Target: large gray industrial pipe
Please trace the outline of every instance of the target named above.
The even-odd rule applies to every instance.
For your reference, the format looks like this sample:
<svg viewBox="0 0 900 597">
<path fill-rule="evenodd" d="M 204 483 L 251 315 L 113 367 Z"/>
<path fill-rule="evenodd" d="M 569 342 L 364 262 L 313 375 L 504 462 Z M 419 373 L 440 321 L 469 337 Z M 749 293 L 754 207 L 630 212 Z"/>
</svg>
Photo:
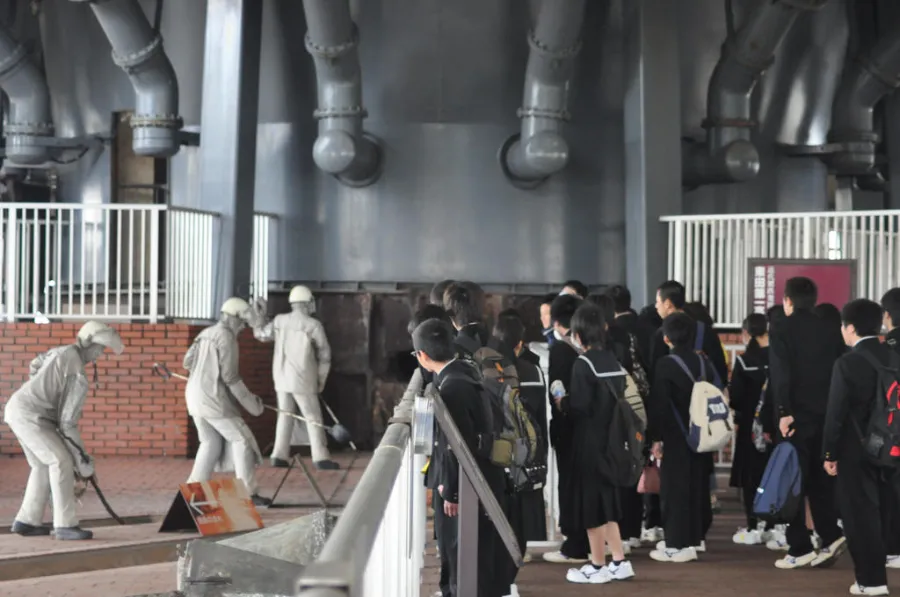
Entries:
<svg viewBox="0 0 900 597">
<path fill-rule="evenodd" d="M 855 59 L 846 63 L 832 109 L 832 125 L 829 137 L 830 142 L 840 144 L 840 148 L 830 157 L 829 162 L 838 174 L 853 175 L 871 174 L 876 168 L 876 146 L 880 138 L 875 129 L 873 113 L 877 103 L 900 86 L 900 32 L 895 32 L 881 40 L 873 47 L 861 51 Z"/>
<path fill-rule="evenodd" d="M 509 138 L 501 149 L 500 160 L 505 174 L 514 183 L 531 186 L 538 184 L 565 167 L 569 158 L 569 146 L 562 134 L 563 124 L 569 119 L 568 106 L 569 85 L 573 76 L 575 61 L 581 46 L 581 30 L 584 22 L 585 0 L 542 0 L 537 6 L 533 29 L 528 38 L 530 49 L 526 72 L 522 105 L 517 114 L 521 120 L 521 132 Z"/>
<path fill-rule="evenodd" d="M 180 146 L 179 131 L 183 125 L 178 113 L 178 86 L 175 72 L 164 50 L 162 37 L 154 30 L 137 0 L 90 0 L 91 6 L 112 47 L 113 61 L 128 74 L 135 92 L 135 109 L 131 121 L 133 132 L 133 150 L 138 155 L 158 157 L 169 157 L 177 153 Z"/>
<path fill-rule="evenodd" d="M 6 154 L 9 161 L 15 164 L 28 165 L 40 164 L 51 158 L 50 146 L 40 143 L 40 137 L 53 137 L 54 129 L 51 115 L 49 90 L 45 79 L 38 67 L 29 56 L 24 46 L 17 42 L 5 28 L 0 27 L 0 87 L 9 97 L 9 108 L 3 132 L 6 139 Z"/>
<path fill-rule="evenodd" d="M 313 149 L 314 161 L 320 169 L 333 175 L 345 185 L 360 187 L 374 183 L 381 174 L 382 153 L 376 138 L 363 132 L 363 121 L 367 114 L 363 106 L 361 71 L 357 47 L 359 40 L 358 31 L 351 17 L 349 0 L 304 0 L 303 5 L 308 29 L 305 40 L 306 48 L 314 60 L 318 86 L 318 108 L 313 115 L 319 122 L 319 134 Z"/>
<path fill-rule="evenodd" d="M 801 12 L 817 10 L 829 0 L 758 0 L 757 4 L 733 37 L 726 40 L 709 84 L 707 103 L 707 117 L 702 125 L 707 129 L 707 142 L 686 145 L 683 160 L 683 182 L 688 186 L 707 184 L 740 182 L 755 178 L 760 168 L 760 155 L 751 140 L 751 133 L 756 124 L 751 111 L 752 93 L 760 77 L 773 61 L 775 52 Z"/>
</svg>

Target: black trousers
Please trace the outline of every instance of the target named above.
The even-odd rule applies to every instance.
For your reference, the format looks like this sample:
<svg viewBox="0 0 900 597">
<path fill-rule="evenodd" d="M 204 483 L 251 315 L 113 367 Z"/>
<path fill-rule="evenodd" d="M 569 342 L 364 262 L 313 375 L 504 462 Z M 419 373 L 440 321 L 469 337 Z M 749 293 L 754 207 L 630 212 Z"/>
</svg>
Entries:
<svg viewBox="0 0 900 597">
<path fill-rule="evenodd" d="M 662 527 L 662 511 L 660 498 L 659 494 L 647 494 L 643 496 L 644 505 L 646 513 L 645 520 L 645 527 L 649 529 L 660 527 Z"/>
<path fill-rule="evenodd" d="M 572 474 L 578 474 L 571 470 L 572 459 L 568 450 L 569 446 L 557 445 L 556 454 L 559 475 L 558 490 L 558 497 L 560 508 L 560 520 L 565 521 L 571 519 L 568 510 L 571 506 L 573 500 L 569 493 L 569 488 L 572 484 Z M 567 557 L 575 559 L 586 559 L 590 557 L 590 548 L 586 528 L 573 528 L 563 522 L 560 529 L 566 538 L 561 545 L 560 552 Z"/>
<path fill-rule="evenodd" d="M 801 469 L 802 481 L 801 496 L 808 498 L 815 528 L 822 540 L 823 546 L 829 546 L 843 535 L 837 524 L 837 510 L 835 506 L 835 480 L 824 471 L 824 462 L 821 457 L 823 434 L 821 426 L 799 427 L 790 440 L 797 451 Z M 807 554 L 814 550 L 806 523 L 806 509 L 801 505 L 787 529 L 786 538 L 789 545 L 789 555 L 797 557 Z"/>
<path fill-rule="evenodd" d="M 440 560 L 440 575 L 439 586 L 443 597 L 458 597 L 457 584 L 457 568 L 458 532 L 457 519 L 446 516 L 444 512 L 444 501 L 435 488 L 433 492 L 434 524 Z"/>
<path fill-rule="evenodd" d="M 633 538 L 640 538 L 641 534 L 643 517 L 643 496 L 637 492 L 637 486 L 630 488 L 620 488 L 620 501 L 622 509 L 622 517 L 619 523 L 620 531 L 622 539 L 626 541 Z"/>
<path fill-rule="evenodd" d="M 666 453 L 660 469 L 661 479 L 661 501 L 666 547 L 673 549 L 680 549 L 699 546 L 712 524 L 712 513 L 709 487 L 712 462 L 710 454 L 695 454 L 690 451 L 685 440 L 666 442 Z"/>
<path fill-rule="evenodd" d="M 836 495 L 849 550 L 854 563 L 856 580 L 861 586 L 875 587 L 887 585 L 885 562 L 887 552 L 885 539 L 892 529 L 885 522 L 891 518 L 900 493 L 898 489 L 898 476 L 896 472 L 879 469 L 858 458 L 843 458 L 838 464 L 838 475 L 836 479 Z"/>
</svg>

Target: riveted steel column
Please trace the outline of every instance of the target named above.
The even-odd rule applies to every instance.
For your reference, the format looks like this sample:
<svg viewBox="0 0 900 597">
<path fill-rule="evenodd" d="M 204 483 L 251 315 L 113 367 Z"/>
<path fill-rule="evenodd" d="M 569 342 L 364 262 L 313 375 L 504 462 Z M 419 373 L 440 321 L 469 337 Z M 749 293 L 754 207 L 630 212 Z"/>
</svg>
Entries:
<svg viewBox="0 0 900 597">
<path fill-rule="evenodd" d="M 630 0 L 625 2 L 625 132 L 626 176 L 625 187 L 627 283 L 638 306 L 651 302 L 657 286 L 667 278 L 667 227 L 659 221 L 660 216 L 681 214 L 682 210 L 680 71 L 678 59 L 677 3 L 666 0 Z"/>
<path fill-rule="evenodd" d="M 229 296 L 249 296 L 253 226 L 261 32 L 263 2 L 256 0 L 208 0 L 204 57 L 200 158 L 201 168 L 201 185 L 200 192 L 202 208 L 222 214 L 217 246 L 215 309 Z"/>
</svg>

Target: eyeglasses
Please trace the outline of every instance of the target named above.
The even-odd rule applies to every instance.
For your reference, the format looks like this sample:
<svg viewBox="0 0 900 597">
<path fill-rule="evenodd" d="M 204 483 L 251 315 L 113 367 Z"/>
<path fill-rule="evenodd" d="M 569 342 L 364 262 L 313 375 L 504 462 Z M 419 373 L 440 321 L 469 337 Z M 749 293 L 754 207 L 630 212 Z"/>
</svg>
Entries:
<svg viewBox="0 0 900 597">
<path fill-rule="evenodd" d="M 418 355 L 421 351 L 414 350 L 410 353 L 412 357 L 417 357 Z"/>
</svg>

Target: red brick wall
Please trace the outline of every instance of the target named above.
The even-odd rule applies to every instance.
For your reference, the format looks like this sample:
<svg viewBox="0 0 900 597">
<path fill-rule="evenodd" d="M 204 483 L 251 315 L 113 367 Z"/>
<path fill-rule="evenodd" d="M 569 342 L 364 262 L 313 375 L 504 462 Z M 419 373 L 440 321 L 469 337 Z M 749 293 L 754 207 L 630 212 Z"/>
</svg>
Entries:
<svg viewBox="0 0 900 597">
<path fill-rule="evenodd" d="M 177 380 L 164 381 L 152 373 L 153 362 L 162 362 L 174 372 L 181 372 L 182 356 L 203 327 L 183 324 L 114 324 L 127 348 L 121 356 L 106 354 L 98 362 L 99 386 L 90 390 L 80 427 L 87 448 L 94 455 L 161 456 L 179 457 L 192 456 L 196 449 L 196 435 L 185 407 L 184 382 Z M 29 323 L 0 324 L 0 405 L 5 405 L 10 395 L 26 381 L 30 361 L 38 354 L 57 346 L 73 342 L 81 323 L 56 323 L 44 325 Z M 241 370 L 246 384 L 269 404 L 275 404 L 271 375 L 272 346 L 253 341 L 250 331 L 241 335 Z M 264 450 L 274 435 L 274 416 L 268 413 L 251 420 L 251 426 Z M 18 443 L 6 424 L 0 424 L 0 454 L 21 454 Z M 92 366 L 87 367 L 89 381 L 93 378 Z"/>
</svg>

